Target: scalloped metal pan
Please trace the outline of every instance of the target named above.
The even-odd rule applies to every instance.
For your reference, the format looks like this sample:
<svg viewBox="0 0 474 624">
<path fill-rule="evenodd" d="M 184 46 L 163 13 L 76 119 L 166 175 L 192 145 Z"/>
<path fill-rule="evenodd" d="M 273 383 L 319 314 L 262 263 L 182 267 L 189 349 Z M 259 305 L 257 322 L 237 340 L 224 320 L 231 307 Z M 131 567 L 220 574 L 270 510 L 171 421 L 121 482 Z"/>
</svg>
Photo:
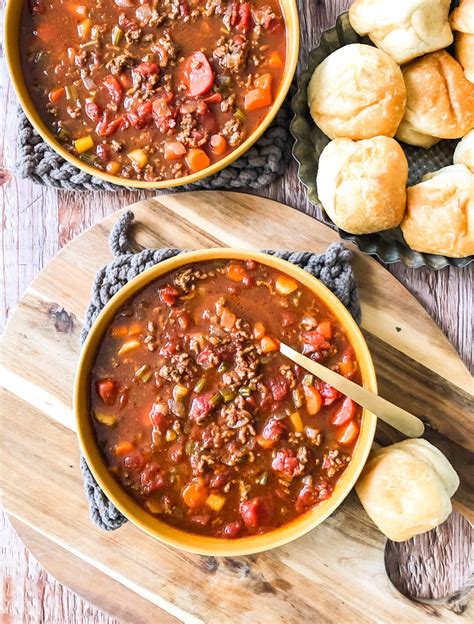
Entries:
<svg viewBox="0 0 474 624">
<path fill-rule="evenodd" d="M 298 89 L 292 100 L 294 116 L 289 128 L 295 140 L 293 155 L 298 163 L 298 177 L 306 187 L 310 201 L 316 205 L 321 206 L 317 194 L 316 183 L 319 155 L 329 142 L 329 138 L 317 127 L 310 116 L 307 100 L 307 86 L 316 67 L 335 50 L 350 43 L 364 43 L 372 45 L 369 39 L 360 37 L 351 27 L 347 11 L 338 16 L 335 27 L 323 32 L 319 46 L 309 53 L 307 68 L 297 76 Z M 366 235 L 353 235 L 337 228 L 323 210 L 323 221 L 338 231 L 341 238 L 354 242 L 362 252 L 375 256 L 385 263 L 403 262 L 409 268 L 418 268 L 424 266 L 437 270 L 447 266 L 461 267 L 466 266 L 474 260 L 474 256 L 463 258 L 452 258 L 440 255 L 421 253 L 414 251 L 408 247 L 399 228 Z M 415 184 L 424 173 L 437 170 L 452 163 L 452 157 L 457 141 L 441 141 L 428 150 L 402 144 L 409 163 L 409 184 Z"/>
</svg>

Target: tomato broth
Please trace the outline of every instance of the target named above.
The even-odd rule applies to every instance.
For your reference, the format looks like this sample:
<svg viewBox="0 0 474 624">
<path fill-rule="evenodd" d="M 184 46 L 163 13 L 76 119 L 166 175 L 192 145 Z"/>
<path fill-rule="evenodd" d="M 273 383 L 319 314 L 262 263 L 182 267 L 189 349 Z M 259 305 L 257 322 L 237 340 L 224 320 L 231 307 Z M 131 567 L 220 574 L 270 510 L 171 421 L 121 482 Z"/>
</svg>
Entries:
<svg viewBox="0 0 474 624">
<path fill-rule="evenodd" d="M 220 160 L 246 140 L 265 118 L 279 89 L 286 57 L 285 23 L 278 0 L 111 0 L 30 0 L 24 5 L 20 31 L 20 50 L 25 83 L 35 106 L 45 123 L 70 152 L 88 164 L 113 175 L 147 181 L 174 179 L 199 171 Z"/>
<path fill-rule="evenodd" d="M 331 496 L 336 484 L 351 459 L 360 429 L 361 408 L 330 386 L 313 377 L 279 353 L 279 339 L 315 360 L 361 384 L 361 377 L 356 356 L 339 321 L 313 292 L 284 273 L 255 261 L 222 260 L 188 265 L 157 279 L 123 305 L 103 337 L 92 368 L 89 387 L 91 416 L 96 438 L 108 468 L 123 487 L 145 510 L 174 526 L 192 533 L 231 539 L 266 532 L 287 523 Z"/>
</svg>

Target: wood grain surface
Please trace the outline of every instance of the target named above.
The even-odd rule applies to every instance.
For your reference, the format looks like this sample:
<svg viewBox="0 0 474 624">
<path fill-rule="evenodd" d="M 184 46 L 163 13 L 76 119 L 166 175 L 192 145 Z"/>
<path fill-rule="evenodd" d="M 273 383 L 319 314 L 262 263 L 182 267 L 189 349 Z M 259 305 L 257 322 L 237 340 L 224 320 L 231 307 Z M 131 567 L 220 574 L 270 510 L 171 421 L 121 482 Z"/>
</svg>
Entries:
<svg viewBox="0 0 474 624">
<path fill-rule="evenodd" d="M 148 195 L 123 191 L 119 193 L 79 194 L 46 189 L 13 176 L 13 168 L 17 158 L 16 147 L 16 100 L 2 61 L 1 99 L 0 116 L 1 120 L 0 173 L 1 195 L 0 205 L 2 224 L 0 252 L 2 266 L 0 320 L 3 325 L 25 288 L 39 271 L 65 243 L 102 217 L 113 212 L 123 206 Z M 1 530 L 3 580 L 8 612 L 15 614 L 10 621 L 55 622 L 96 622 L 111 624 L 112 620 L 98 611 L 87 606 L 40 569 L 35 561 L 21 545 L 4 520 Z M 388 268 L 416 297 L 448 337 L 468 367 L 472 367 L 473 360 L 472 321 L 472 266 L 462 269 L 447 268 L 437 272 L 421 269 L 413 271 L 399 264 Z M 320 5 L 314 0 L 300 0 L 301 34 L 300 68 L 305 63 L 307 51 L 316 45 L 321 31 L 333 25 L 338 14 L 350 6 L 350 0 L 328 0 Z M 277 199 L 318 218 L 319 210 L 309 205 L 305 197 L 304 189 L 297 180 L 295 164 L 293 162 L 283 178 L 263 190 L 259 194 Z M 37 582 L 39 574 L 42 582 Z"/>
<path fill-rule="evenodd" d="M 107 535 L 91 527 L 82 490 L 71 400 L 72 386 L 79 349 L 79 336 L 95 272 L 112 258 L 107 244 L 109 232 L 119 217 L 115 213 L 83 233 L 62 249 L 26 290 L 9 322 L 0 344 L 0 401 L 4 431 L 1 441 L 0 478 L 7 513 L 62 549 L 68 566 L 75 569 L 77 559 L 95 567 L 151 603 L 161 616 L 163 610 L 184 621 L 254 622 L 257 617 L 263 622 L 284 621 L 299 624 L 307 613 L 317 614 L 326 622 L 377 622 L 376 609 L 385 622 L 394 622 L 399 615 L 414 622 L 426 622 L 430 613 L 450 622 L 457 618 L 452 608 L 441 605 L 426 607 L 395 594 L 384 572 L 383 539 L 352 494 L 336 512 L 315 530 L 295 542 L 260 556 L 218 559 L 198 557 L 165 547 L 129 524 Z M 468 370 L 419 303 L 379 263 L 355 250 L 354 264 L 363 310 L 363 330 L 374 355 L 382 394 L 390 397 L 390 379 L 398 379 L 400 370 L 412 370 L 399 401 L 437 430 L 436 436 L 444 441 L 462 481 L 456 496 L 458 508 L 467 514 L 472 506 L 473 477 L 465 458 L 472 441 L 467 429 L 471 424 L 466 415 Z M 167 195 L 143 200 L 131 206 L 137 220 L 132 235 L 136 248 L 174 246 L 185 248 L 228 246 L 255 248 L 273 247 L 323 251 L 338 236 L 324 224 L 277 202 L 244 194 L 205 191 Z M 446 367 L 444 409 L 451 417 L 442 421 L 442 413 L 437 410 L 436 389 L 425 392 L 425 382 Z M 126 611 L 121 592 L 110 598 L 109 606 L 114 613 Z M 388 427 L 378 427 L 376 439 L 382 443 L 394 436 Z M 226 567 L 243 574 L 238 589 L 233 587 Z M 204 571 L 212 576 L 212 583 L 196 584 L 196 575 Z M 134 620 L 146 618 L 138 603 L 133 605 Z M 425 413 L 421 414 L 417 395 L 423 392 Z M 96 601 L 95 586 L 92 592 L 83 589 L 89 599 Z M 412 341 L 424 341 L 423 349 L 413 349 Z M 291 231 L 281 226 L 291 220 Z M 410 316 L 417 319 L 409 325 L 405 322 Z"/>
</svg>

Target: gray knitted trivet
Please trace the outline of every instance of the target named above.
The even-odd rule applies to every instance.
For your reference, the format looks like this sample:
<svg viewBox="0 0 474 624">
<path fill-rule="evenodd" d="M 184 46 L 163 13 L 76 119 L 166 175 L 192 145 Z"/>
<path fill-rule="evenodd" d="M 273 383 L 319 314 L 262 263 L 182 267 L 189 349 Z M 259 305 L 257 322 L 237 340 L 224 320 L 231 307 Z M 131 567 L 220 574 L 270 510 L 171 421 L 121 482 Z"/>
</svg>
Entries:
<svg viewBox="0 0 474 624">
<path fill-rule="evenodd" d="M 290 113 L 290 94 L 271 125 L 259 140 L 239 159 L 221 171 L 200 181 L 181 188 L 194 189 L 203 188 L 207 189 L 258 188 L 267 185 L 282 174 L 290 158 L 292 141 L 289 131 Z M 125 188 L 105 181 L 85 173 L 56 154 L 34 129 L 21 109 L 19 109 L 18 116 L 19 122 L 18 145 L 19 159 L 15 166 L 15 172 L 19 177 L 31 179 L 35 183 L 67 190 L 82 191 L 119 191 Z"/>
<path fill-rule="evenodd" d="M 104 306 L 120 288 L 143 271 L 166 259 L 183 252 L 175 248 L 147 249 L 134 254 L 129 238 L 129 231 L 134 218 L 133 213 L 129 211 L 123 214 L 112 230 L 109 239 L 109 246 L 116 259 L 98 271 L 93 284 L 91 301 L 87 310 L 85 323 L 80 342 L 84 341 L 93 323 Z M 321 280 L 341 301 L 349 310 L 356 321 L 360 323 L 360 308 L 357 289 L 351 265 L 352 253 L 338 242 L 329 246 L 323 254 L 316 254 L 309 252 L 273 251 L 266 249 L 266 253 L 280 257 L 302 268 Z M 113 530 L 120 527 L 127 520 L 105 496 L 92 475 L 83 457 L 81 457 L 81 469 L 84 480 L 84 488 L 89 504 L 91 518 L 98 527 L 105 530 Z"/>
</svg>

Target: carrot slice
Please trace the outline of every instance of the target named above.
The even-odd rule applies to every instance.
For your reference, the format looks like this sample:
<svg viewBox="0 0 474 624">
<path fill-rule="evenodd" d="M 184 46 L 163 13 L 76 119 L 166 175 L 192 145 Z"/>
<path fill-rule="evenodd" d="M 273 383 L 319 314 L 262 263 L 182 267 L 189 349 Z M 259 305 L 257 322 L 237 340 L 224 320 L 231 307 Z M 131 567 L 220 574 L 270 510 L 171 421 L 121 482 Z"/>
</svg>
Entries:
<svg viewBox="0 0 474 624">
<path fill-rule="evenodd" d="M 197 148 L 192 148 L 194 149 L 190 149 L 185 159 L 187 164 L 189 168 L 192 172 L 197 172 L 206 168 L 210 165 L 210 160 L 207 154 L 201 149 Z"/>
<path fill-rule="evenodd" d="M 262 322 L 257 322 L 254 324 L 253 333 L 254 337 L 258 340 L 258 339 L 262 339 L 265 335 L 265 328 Z"/>
<path fill-rule="evenodd" d="M 316 415 L 321 408 L 322 404 L 322 398 L 319 392 L 314 386 L 310 385 L 303 385 L 304 392 L 306 401 L 306 406 L 307 410 L 310 415 Z"/>
<path fill-rule="evenodd" d="M 347 426 L 341 429 L 337 435 L 337 440 L 340 444 L 345 445 L 349 445 L 353 443 L 357 438 L 359 431 L 359 426 L 355 421 L 350 421 Z"/>
<path fill-rule="evenodd" d="M 269 91 L 271 95 L 272 77 L 271 73 L 267 73 L 255 79 L 254 83 L 256 87 L 261 89 L 265 91 Z"/>
<path fill-rule="evenodd" d="M 60 87 L 53 89 L 49 94 L 49 100 L 53 103 L 57 103 L 61 98 L 63 96 L 65 91 L 64 87 Z"/>
<path fill-rule="evenodd" d="M 232 280 L 237 282 L 241 282 L 247 275 L 246 271 L 242 265 L 234 263 L 230 263 L 228 267 L 227 272 L 227 276 Z"/>
<path fill-rule="evenodd" d="M 268 336 L 264 336 L 261 341 L 260 345 L 263 353 L 268 353 L 272 352 L 280 350 L 279 349 L 279 345 L 277 340 Z"/>
<path fill-rule="evenodd" d="M 213 153 L 217 155 L 220 155 L 224 153 L 227 147 L 227 141 L 222 135 L 216 134 L 211 136 L 209 143 L 210 148 Z"/>
<path fill-rule="evenodd" d="M 283 66 L 283 61 L 281 56 L 279 52 L 275 51 L 273 51 L 270 55 L 269 60 L 268 62 L 271 67 L 278 68 L 282 68 Z"/>
<path fill-rule="evenodd" d="M 328 320 L 319 323 L 316 330 L 317 332 L 327 339 L 331 339 L 333 335 L 333 330 L 331 322 Z"/>
<path fill-rule="evenodd" d="M 177 141 L 166 141 L 164 145 L 164 158 L 167 160 L 174 160 L 179 159 L 186 155 L 186 150 L 185 146 L 181 143 Z"/>
<path fill-rule="evenodd" d="M 134 449 L 133 445 L 128 441 L 121 441 L 115 445 L 115 455 L 119 457 L 122 457 L 131 453 Z"/>
<path fill-rule="evenodd" d="M 207 499 L 208 495 L 208 491 L 204 483 L 203 479 L 197 479 L 190 482 L 183 490 L 182 494 L 183 500 L 186 505 L 191 508 L 197 508 L 202 507 L 205 503 Z"/>
<path fill-rule="evenodd" d="M 244 99 L 244 104 L 245 110 L 249 112 L 254 111 L 267 106 L 271 105 L 272 101 L 271 93 L 260 88 L 256 88 L 246 93 Z"/>
</svg>

